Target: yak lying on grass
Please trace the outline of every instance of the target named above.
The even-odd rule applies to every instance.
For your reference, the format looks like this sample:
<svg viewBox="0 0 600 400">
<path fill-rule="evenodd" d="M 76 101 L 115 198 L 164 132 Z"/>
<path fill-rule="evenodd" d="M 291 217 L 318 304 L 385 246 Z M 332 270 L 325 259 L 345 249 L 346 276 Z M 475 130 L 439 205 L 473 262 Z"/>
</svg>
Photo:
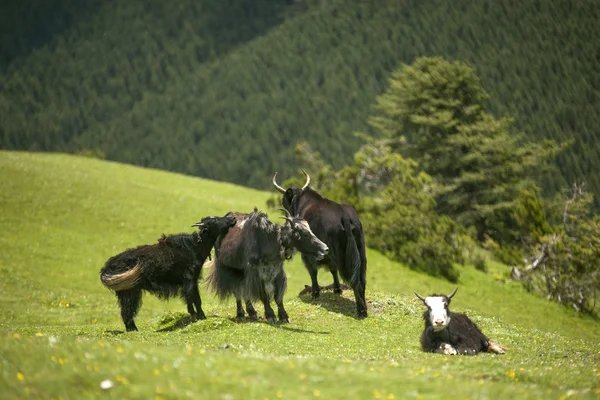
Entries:
<svg viewBox="0 0 600 400">
<path fill-rule="evenodd" d="M 108 259 L 100 273 L 102 283 L 108 288 L 115 291 L 119 304 L 123 321 L 127 331 L 137 331 L 134 319 L 141 305 L 142 291 L 144 290 L 154 294 L 163 300 L 179 295 L 186 301 L 188 311 L 193 318 L 202 319 L 206 318 L 201 306 L 201 300 L 198 288 L 198 281 L 202 266 L 210 252 L 218 236 L 226 233 L 236 222 L 234 216 L 221 217 L 207 217 L 193 225 L 200 229 L 192 234 L 163 235 L 156 244 L 140 246 L 123 252 Z"/>
<path fill-rule="evenodd" d="M 328 246 L 330 250 L 329 254 L 322 259 L 317 259 L 309 254 L 302 254 L 302 258 L 311 278 L 311 286 L 312 298 L 319 297 L 321 289 L 317 277 L 319 268 L 327 266 L 333 277 L 333 282 L 332 286 L 335 293 L 342 293 L 342 286 L 339 281 L 338 272 L 342 279 L 352 287 L 355 298 L 358 318 L 367 317 L 367 306 L 365 297 L 367 264 L 364 234 L 361 222 L 354 207 L 334 202 L 328 199 L 309 187 L 310 183 L 310 176 L 303 170 L 306 177 L 306 182 L 303 187 L 282 188 L 276 181 L 277 173 L 273 176 L 272 184 L 282 195 L 282 205 L 293 215 L 305 219 L 316 236 Z"/>
<path fill-rule="evenodd" d="M 425 327 L 421 337 L 421 346 L 424 351 L 452 355 L 474 355 L 480 352 L 491 352 L 503 355 L 505 348 L 490 341 L 481 331 L 474 322 L 464 314 L 451 312 L 448 307 L 458 288 L 456 288 L 449 296 L 434 294 L 424 297 L 414 292 L 417 297 L 424 303 L 428 310 L 423 315 L 425 322 Z"/>
<path fill-rule="evenodd" d="M 210 287 L 223 300 L 232 295 L 236 297 L 237 319 L 245 317 L 242 301 L 244 301 L 248 315 L 251 319 L 257 319 L 257 313 L 251 301 L 262 300 L 267 321 L 273 324 L 276 320 L 275 315 L 270 303 L 273 296 L 278 309 L 279 322 L 289 323 L 289 318 L 283 304 L 283 299 L 287 284 L 287 279 L 283 266 L 285 260 L 291 258 L 295 250 L 310 254 L 318 259 L 326 255 L 328 250 L 327 246 L 312 233 L 306 221 L 300 218 L 293 218 L 287 213 L 285 225 L 276 225 L 269 220 L 267 214 L 260 212 L 255 208 L 253 213 L 231 213 L 239 222 L 215 243 L 215 257 L 212 268 L 206 279 Z"/>
</svg>

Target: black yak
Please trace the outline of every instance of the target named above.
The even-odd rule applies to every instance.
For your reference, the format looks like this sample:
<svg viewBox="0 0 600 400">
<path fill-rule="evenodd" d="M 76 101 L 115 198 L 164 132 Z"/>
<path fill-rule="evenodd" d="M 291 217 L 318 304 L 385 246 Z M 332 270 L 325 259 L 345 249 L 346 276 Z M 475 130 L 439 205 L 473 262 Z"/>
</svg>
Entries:
<svg viewBox="0 0 600 400">
<path fill-rule="evenodd" d="M 424 297 L 414 292 L 417 297 L 428 307 L 423 316 L 425 323 L 425 327 L 421 337 L 421 346 L 423 351 L 439 353 L 449 355 L 474 355 L 482 351 L 503 354 L 506 348 L 490 341 L 481 331 L 474 322 L 462 313 L 456 313 L 449 310 L 450 301 L 457 291 L 458 286 L 449 296 L 434 294 Z"/>
<path fill-rule="evenodd" d="M 138 331 L 133 318 L 140 308 L 143 290 L 150 292 L 162 299 L 166 299 L 179 295 L 186 301 L 188 311 L 193 318 L 200 319 L 206 318 L 201 306 L 201 300 L 198 288 L 198 281 L 203 264 L 208 257 L 217 237 L 227 232 L 237 221 L 233 216 L 207 217 L 193 225 L 200 229 L 192 234 L 163 235 L 154 245 L 144 245 L 127 250 L 108 259 L 100 273 L 102 283 L 108 288 L 115 291 L 119 304 L 123 321 L 127 331 Z"/>
<path fill-rule="evenodd" d="M 313 235 L 306 221 L 299 218 L 293 218 L 286 211 L 286 223 L 282 225 L 273 224 L 265 213 L 260 212 L 255 208 L 253 213 L 231 213 L 239 222 L 215 243 L 215 255 L 213 265 L 206 279 L 210 287 L 223 301 L 232 295 L 236 297 L 237 318 L 241 320 L 245 315 L 242 300 L 245 304 L 247 313 L 251 319 L 257 319 L 257 313 L 251 301 L 261 300 L 264 306 L 266 320 L 271 323 L 276 322 L 275 314 L 270 304 L 273 297 L 278 308 L 278 317 L 280 322 L 289 323 L 289 318 L 283 304 L 283 299 L 287 285 L 287 278 L 283 266 L 285 260 L 291 258 L 295 250 L 309 254 L 318 259 L 322 258 L 328 251 L 327 246 Z"/>
<path fill-rule="evenodd" d="M 286 189 L 278 185 L 276 181 L 277 172 L 273 177 L 272 183 L 279 192 L 283 194 L 282 204 L 292 215 L 305 219 L 316 236 L 328 246 L 330 250 L 328 255 L 320 261 L 309 254 L 302 254 L 302 259 L 311 277 L 312 298 L 319 297 L 321 288 L 318 283 L 317 276 L 319 267 L 328 267 L 333 277 L 333 289 L 335 293 L 342 293 L 342 288 L 338 276 L 338 270 L 344 282 L 350 284 L 354 291 L 358 318 L 363 318 L 367 316 L 367 308 L 365 296 L 367 263 L 363 228 L 356 211 L 352 206 L 339 204 L 324 197 L 310 187 L 310 177 L 303 169 L 302 171 L 306 176 L 306 184 L 301 188 L 290 188 Z"/>
</svg>

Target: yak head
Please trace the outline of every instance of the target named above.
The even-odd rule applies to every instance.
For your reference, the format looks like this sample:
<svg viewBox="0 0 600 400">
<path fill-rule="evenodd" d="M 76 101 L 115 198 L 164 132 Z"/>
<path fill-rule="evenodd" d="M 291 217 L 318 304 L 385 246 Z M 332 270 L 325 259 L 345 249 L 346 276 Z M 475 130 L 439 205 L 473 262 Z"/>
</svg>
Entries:
<svg viewBox="0 0 600 400">
<path fill-rule="evenodd" d="M 198 227 L 199 231 L 198 233 L 200 241 L 210 239 L 216 240 L 218 236 L 226 234 L 230 228 L 236 224 L 237 220 L 235 216 L 228 214 L 222 217 L 211 216 L 203 218 L 202 220 L 192 225 L 194 227 Z"/>
<path fill-rule="evenodd" d="M 302 168 L 302 172 L 306 175 L 306 182 L 302 188 L 293 187 L 286 189 L 280 186 L 276 181 L 277 172 L 274 174 L 272 182 L 275 188 L 283 195 L 282 200 L 282 204 L 284 208 L 294 215 L 298 214 L 298 202 L 300 197 L 307 189 L 310 190 L 309 187 L 311 180 L 309 175 Z"/>
<path fill-rule="evenodd" d="M 287 215 L 281 218 L 285 219 L 286 223 L 282 230 L 282 234 L 284 245 L 286 248 L 287 258 L 292 255 L 287 250 L 292 251 L 294 248 L 304 254 L 313 256 L 318 260 L 323 259 L 328 253 L 329 249 L 327 245 L 314 235 L 310 228 L 308 223 L 303 219 L 299 217 L 292 217 L 290 213 L 285 209 L 279 209 Z"/>
<path fill-rule="evenodd" d="M 456 287 L 454 291 L 449 295 L 439 295 L 435 294 L 425 297 L 421 296 L 416 292 L 413 293 L 424 303 L 428 310 L 425 314 L 425 318 L 429 321 L 434 331 L 441 331 L 447 328 L 451 320 L 449 307 L 452 297 L 456 294 L 458 287 Z"/>
</svg>

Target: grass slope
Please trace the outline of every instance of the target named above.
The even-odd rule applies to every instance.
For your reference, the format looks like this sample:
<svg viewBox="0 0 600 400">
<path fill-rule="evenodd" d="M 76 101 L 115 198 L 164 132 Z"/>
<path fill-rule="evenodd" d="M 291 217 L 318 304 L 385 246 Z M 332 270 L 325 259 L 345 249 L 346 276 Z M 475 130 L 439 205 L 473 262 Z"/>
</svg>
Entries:
<svg viewBox="0 0 600 400">
<path fill-rule="evenodd" d="M 285 302 L 292 322 L 285 326 L 271 326 L 263 322 L 234 323 L 235 308 L 233 302 L 221 304 L 202 287 L 201 294 L 208 319 L 188 325 L 183 303 L 177 300 L 166 303 L 148 295 L 136 320 L 141 332 L 124 334 L 115 297 L 99 283 L 98 272 L 106 258 L 131 246 L 153 242 L 163 233 L 192 232 L 191 224 L 204 216 L 262 207 L 269 194 L 237 186 L 97 160 L 59 154 L 0 152 L 0 247 L 0 392 L 3 398 L 223 398 L 382 398 L 597 398 L 600 393 L 599 324 L 524 292 L 518 284 L 506 284 L 496 278 L 502 267 L 494 264 L 489 275 L 461 266 L 460 288 L 452 307 L 457 311 L 467 311 L 489 336 L 511 348 L 505 356 L 448 357 L 422 353 L 418 346 L 422 308 L 411 292 L 451 291 L 449 283 L 417 273 L 370 250 L 367 296 L 371 315 L 364 321 L 354 319 L 354 300 L 349 292 L 340 297 L 326 292 L 318 302 L 296 295 L 309 279 L 297 256 L 285 266 L 290 278 Z M 99 384 L 108 379 L 115 386 L 104 391 Z M 322 284 L 330 283 L 329 274 L 321 273 Z M 278 213 L 268 209 L 273 220 Z"/>
</svg>

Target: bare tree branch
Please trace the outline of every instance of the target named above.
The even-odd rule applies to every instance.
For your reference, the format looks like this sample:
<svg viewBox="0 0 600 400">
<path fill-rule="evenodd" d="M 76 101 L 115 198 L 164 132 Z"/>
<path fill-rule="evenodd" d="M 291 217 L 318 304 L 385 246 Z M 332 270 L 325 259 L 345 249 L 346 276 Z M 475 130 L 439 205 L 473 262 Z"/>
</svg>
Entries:
<svg viewBox="0 0 600 400">
<path fill-rule="evenodd" d="M 563 211 L 563 226 L 566 233 L 567 229 L 566 220 L 567 220 L 568 210 L 569 205 L 577 199 L 577 197 L 584 195 L 585 193 L 583 189 L 585 185 L 585 183 L 578 185 L 575 180 L 572 186 L 572 190 L 573 194 L 571 198 L 565 201 L 565 205 Z"/>
<path fill-rule="evenodd" d="M 560 236 L 554 233 L 550 238 L 549 242 L 543 244 L 540 252 L 529 265 L 524 268 L 524 272 L 528 273 L 536 269 L 545 263 L 549 256 L 549 252 L 550 248 L 560 240 Z M 512 278 L 515 280 L 519 280 L 523 278 L 523 273 L 515 266 L 512 270 Z"/>
</svg>

